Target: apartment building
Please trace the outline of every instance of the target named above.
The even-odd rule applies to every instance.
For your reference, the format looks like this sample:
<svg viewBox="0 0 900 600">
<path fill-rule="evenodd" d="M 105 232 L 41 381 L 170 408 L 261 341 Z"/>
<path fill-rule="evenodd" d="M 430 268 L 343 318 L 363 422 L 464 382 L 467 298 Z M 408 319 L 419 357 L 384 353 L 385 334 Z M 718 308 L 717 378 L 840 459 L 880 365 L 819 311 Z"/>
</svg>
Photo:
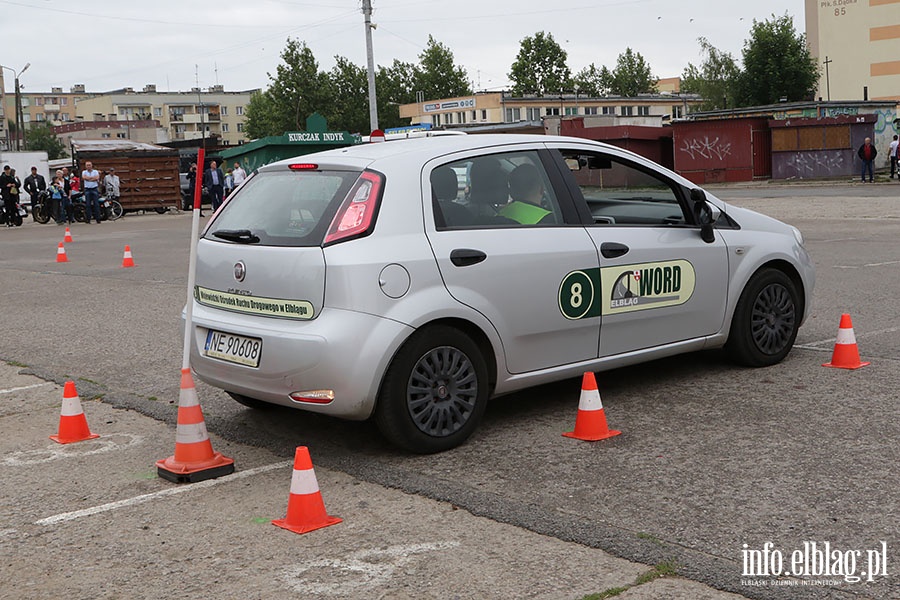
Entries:
<svg viewBox="0 0 900 600">
<path fill-rule="evenodd" d="M 485 125 L 540 123 L 546 117 L 585 116 L 607 116 L 628 118 L 643 117 L 658 124 L 684 116 L 703 100 L 697 95 L 666 92 L 628 97 L 611 96 L 598 98 L 579 96 L 576 92 L 542 96 L 529 95 L 513 96 L 506 92 L 480 92 L 470 96 L 432 100 L 400 106 L 400 117 L 409 118 L 412 125 L 423 124 L 431 127 L 456 128 L 471 128 Z"/>
<path fill-rule="evenodd" d="M 239 145 L 249 140 L 244 133 L 245 116 L 244 111 L 254 90 L 227 93 L 221 85 L 204 90 L 195 88 L 188 92 L 158 92 L 155 85 L 149 84 L 139 91 L 128 88 L 82 98 L 76 103 L 76 118 L 85 121 L 123 121 L 156 120 L 167 134 L 168 141 L 189 140 L 218 136 L 221 145 Z"/>
<path fill-rule="evenodd" d="M 900 102 L 900 0 L 805 0 L 806 36 L 812 55 L 817 58 L 821 74 L 817 96 L 825 100 L 839 101 L 848 100 L 895 100 Z"/>
</svg>

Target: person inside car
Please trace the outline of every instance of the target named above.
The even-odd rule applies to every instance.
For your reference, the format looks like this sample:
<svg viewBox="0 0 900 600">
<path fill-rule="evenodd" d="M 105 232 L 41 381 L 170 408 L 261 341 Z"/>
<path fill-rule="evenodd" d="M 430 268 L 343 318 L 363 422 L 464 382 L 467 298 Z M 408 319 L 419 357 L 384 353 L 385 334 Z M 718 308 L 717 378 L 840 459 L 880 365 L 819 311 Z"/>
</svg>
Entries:
<svg viewBox="0 0 900 600">
<path fill-rule="evenodd" d="M 555 222 L 553 213 L 542 206 L 544 195 L 544 188 L 540 174 L 535 166 L 527 162 L 516 167 L 509 175 L 509 190 L 512 201 L 500 209 L 498 214 L 511 219 L 519 223 L 529 225 Z"/>
</svg>

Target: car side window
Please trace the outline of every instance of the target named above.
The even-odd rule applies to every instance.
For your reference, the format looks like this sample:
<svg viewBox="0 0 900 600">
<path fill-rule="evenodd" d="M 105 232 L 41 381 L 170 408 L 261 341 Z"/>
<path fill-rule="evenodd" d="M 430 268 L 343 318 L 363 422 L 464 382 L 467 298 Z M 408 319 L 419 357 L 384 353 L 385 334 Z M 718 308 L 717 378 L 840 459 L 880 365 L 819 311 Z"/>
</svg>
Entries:
<svg viewBox="0 0 900 600">
<path fill-rule="evenodd" d="M 547 173 L 536 151 L 521 151 L 473 157 L 439 166 L 431 172 L 430 177 L 435 223 L 439 229 L 553 226 L 564 222 L 558 202 Z"/>
<path fill-rule="evenodd" d="M 562 151 L 563 157 L 581 192 L 595 223 L 599 225 L 637 225 L 648 226 L 681 225 L 690 222 L 674 185 L 663 177 L 639 166 L 610 155 L 578 151 Z"/>
</svg>

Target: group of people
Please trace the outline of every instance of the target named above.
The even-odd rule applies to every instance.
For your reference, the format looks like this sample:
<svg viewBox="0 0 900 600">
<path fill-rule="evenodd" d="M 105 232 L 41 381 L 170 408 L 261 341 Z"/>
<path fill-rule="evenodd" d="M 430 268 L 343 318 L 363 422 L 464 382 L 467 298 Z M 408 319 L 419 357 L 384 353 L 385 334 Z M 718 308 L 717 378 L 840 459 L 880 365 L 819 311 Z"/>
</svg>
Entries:
<svg viewBox="0 0 900 600">
<path fill-rule="evenodd" d="M 229 193 L 243 182 L 247 176 L 245 171 L 238 162 L 234 162 L 234 168 L 224 172 L 218 165 L 216 161 L 211 161 L 208 168 L 203 172 L 201 184 L 209 195 L 213 212 L 217 210 Z M 192 162 L 188 174 L 190 199 L 193 199 L 197 176 L 197 164 Z"/>
<path fill-rule="evenodd" d="M 0 196 L 3 202 L 4 210 L 7 216 L 5 220 L 8 228 L 12 226 L 12 217 L 15 213 L 22 185 L 20 180 L 16 175 L 16 170 L 5 164 L 2 174 L 0 174 Z"/>
<path fill-rule="evenodd" d="M 873 165 L 878 153 L 877 149 L 869 137 L 866 137 L 863 144 L 858 150 L 857 155 L 862 160 L 861 175 L 861 181 L 865 184 L 867 173 L 869 183 L 874 182 L 874 173 Z M 900 177 L 900 172 L 898 172 L 898 162 L 900 162 L 900 138 L 895 134 L 888 147 L 888 154 L 890 161 L 890 178 Z"/>
<path fill-rule="evenodd" d="M 66 168 L 57 170 L 49 185 L 35 166 L 31 166 L 31 172 L 22 185 L 9 165 L 5 166 L 0 181 L 5 209 L 9 215 L 15 207 L 22 189 L 29 194 L 33 208 L 38 204 L 40 193 L 49 190 L 51 202 L 51 213 L 59 225 L 74 222 L 74 212 L 72 208 L 72 198 L 82 192 L 85 200 L 87 224 L 93 217 L 97 223 L 102 223 L 99 202 L 101 184 L 108 198 L 119 198 L 121 180 L 112 167 L 103 176 L 94 168 L 91 161 L 87 161 L 80 177 Z"/>
</svg>

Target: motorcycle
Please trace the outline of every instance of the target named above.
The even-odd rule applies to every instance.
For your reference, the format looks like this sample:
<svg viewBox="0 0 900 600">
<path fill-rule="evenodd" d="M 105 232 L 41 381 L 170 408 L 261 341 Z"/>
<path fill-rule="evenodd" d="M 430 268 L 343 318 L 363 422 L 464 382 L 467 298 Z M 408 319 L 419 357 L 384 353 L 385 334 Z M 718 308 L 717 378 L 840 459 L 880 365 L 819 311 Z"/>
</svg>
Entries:
<svg viewBox="0 0 900 600">
<path fill-rule="evenodd" d="M 0 207 L 0 225 L 17 226 L 21 226 L 23 223 L 23 218 L 27 215 L 27 211 L 22 205 L 17 202 L 15 205 L 15 211 L 13 215 L 8 215 L 6 210 L 5 203 Z"/>
<path fill-rule="evenodd" d="M 44 190 L 39 192 L 36 199 L 32 204 L 32 216 L 34 221 L 41 224 L 45 224 L 49 222 L 52 216 L 52 202 L 50 190 Z"/>
<path fill-rule="evenodd" d="M 124 214 L 124 210 L 120 202 L 114 198 L 110 199 L 105 196 L 99 198 L 100 216 L 100 221 L 113 220 L 117 220 Z M 84 223 L 89 221 L 86 204 L 83 192 L 72 193 L 71 199 L 74 219 L 79 222 Z"/>
</svg>

